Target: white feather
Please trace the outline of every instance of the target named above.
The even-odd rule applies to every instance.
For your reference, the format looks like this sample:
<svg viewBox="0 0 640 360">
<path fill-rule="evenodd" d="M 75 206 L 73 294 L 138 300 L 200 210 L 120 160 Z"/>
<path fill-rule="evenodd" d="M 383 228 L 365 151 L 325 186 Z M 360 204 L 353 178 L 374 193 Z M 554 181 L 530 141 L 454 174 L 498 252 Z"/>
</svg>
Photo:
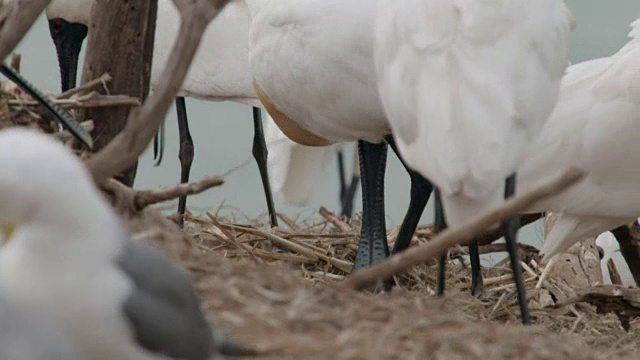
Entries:
<svg viewBox="0 0 640 360">
<path fill-rule="evenodd" d="M 249 61 L 254 78 L 277 108 L 301 127 L 321 137 L 334 142 L 362 140 L 379 143 L 390 131 L 377 94 L 373 60 L 373 24 L 375 12 L 375 1 L 367 0 L 340 1 L 336 0 L 291 0 L 267 1 L 247 0 L 251 15 L 249 39 Z"/>
<path fill-rule="evenodd" d="M 249 10 L 245 1 L 231 1 L 209 25 L 204 34 L 199 48 L 188 72 L 179 95 L 214 101 L 230 100 L 253 106 L 262 106 L 254 90 L 252 83 L 253 79 L 249 66 L 248 54 Z M 282 136 L 278 136 L 282 132 L 271 132 L 279 138 L 278 142 L 267 142 L 269 156 L 268 161 L 272 184 L 276 192 L 280 194 L 285 202 L 297 204 L 305 203 L 311 195 L 326 161 L 329 150 L 303 147 Z M 179 29 L 180 21 L 179 12 L 171 0 L 159 0 L 152 69 L 151 88 L 155 87 L 159 80 L 158 76 L 165 65 Z M 48 19 L 59 18 L 88 25 L 93 0 L 53 0 L 47 8 Z M 277 128 L 270 115 L 265 117 L 265 127 L 271 129 Z"/>
<path fill-rule="evenodd" d="M 637 140 L 640 136 L 640 85 L 640 42 L 634 38 L 619 51 L 609 58 L 594 60 L 571 66 L 563 80 L 558 104 L 538 139 L 531 147 L 529 154 L 518 172 L 518 189 L 526 191 L 572 167 L 578 167 L 586 172 L 586 176 L 577 184 L 560 194 L 538 203 L 530 210 L 563 212 L 562 221 L 568 223 L 546 237 L 543 252 L 549 257 L 567 248 L 582 237 L 595 236 L 614 227 L 631 221 L 640 214 L 640 200 L 637 196 L 637 187 L 640 182 L 640 151 L 637 147 Z M 571 233 L 565 229 L 573 228 Z"/>
<path fill-rule="evenodd" d="M 317 191 L 322 174 L 331 155 L 335 154 L 337 146 L 319 147 L 310 147 L 291 142 L 272 120 L 265 123 L 265 136 L 269 149 L 268 163 L 270 182 L 273 191 L 287 204 L 301 206 L 306 205 Z"/>
<path fill-rule="evenodd" d="M 400 150 L 407 163 L 441 189 L 448 222 L 454 226 L 473 216 L 482 209 L 502 200 L 504 179 L 516 170 L 523 158 L 528 144 L 533 141 L 551 112 L 556 101 L 561 77 L 567 63 L 566 49 L 570 23 L 564 4 L 561 0 L 526 1 L 522 0 L 411 0 L 407 1 L 378 1 L 375 58 L 379 84 L 379 92 Z"/>
</svg>

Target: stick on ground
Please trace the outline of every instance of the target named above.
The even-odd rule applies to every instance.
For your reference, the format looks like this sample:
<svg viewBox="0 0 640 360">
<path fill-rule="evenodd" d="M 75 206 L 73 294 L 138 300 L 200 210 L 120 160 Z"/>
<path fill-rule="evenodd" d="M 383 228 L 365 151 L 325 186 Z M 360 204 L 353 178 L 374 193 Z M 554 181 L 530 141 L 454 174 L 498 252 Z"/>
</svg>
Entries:
<svg viewBox="0 0 640 360">
<path fill-rule="evenodd" d="M 502 205 L 486 212 L 474 220 L 456 228 L 447 229 L 427 243 L 413 248 L 392 256 L 388 259 L 369 268 L 353 274 L 341 286 L 356 289 L 362 289 L 374 283 L 380 279 L 386 278 L 404 271 L 410 267 L 419 264 L 443 254 L 450 248 L 456 245 L 466 243 L 493 225 L 504 221 L 524 211 L 543 198 L 559 193 L 576 182 L 583 177 L 583 173 L 576 169 L 570 169 L 560 177 L 525 194 L 509 199 Z"/>
</svg>

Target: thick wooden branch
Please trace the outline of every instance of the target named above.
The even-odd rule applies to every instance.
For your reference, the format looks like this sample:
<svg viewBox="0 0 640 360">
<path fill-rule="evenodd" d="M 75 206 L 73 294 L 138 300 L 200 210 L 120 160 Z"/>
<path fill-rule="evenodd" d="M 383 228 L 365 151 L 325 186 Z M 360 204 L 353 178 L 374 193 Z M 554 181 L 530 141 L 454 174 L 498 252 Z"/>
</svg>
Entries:
<svg viewBox="0 0 640 360">
<path fill-rule="evenodd" d="M 474 220 L 456 228 L 451 228 L 444 231 L 425 244 L 411 248 L 369 268 L 353 274 L 341 286 L 356 289 L 362 289 L 374 283 L 380 279 L 386 278 L 406 270 L 410 267 L 419 264 L 443 254 L 450 248 L 456 245 L 466 243 L 493 225 L 504 221 L 524 211 L 542 199 L 559 193 L 582 178 L 583 173 L 575 169 L 571 169 L 557 179 L 534 190 L 507 200 L 504 204 L 493 209 L 485 212 Z"/>
<path fill-rule="evenodd" d="M 128 121 L 124 130 L 119 134 L 104 148 L 86 162 L 96 182 L 100 183 L 134 165 L 138 157 L 146 148 L 164 120 L 165 116 L 182 84 L 198 47 L 203 33 L 207 25 L 220 11 L 229 0 L 173 0 L 180 11 L 182 20 L 177 38 L 170 52 L 170 56 L 161 74 L 159 74 L 160 81 L 153 93 L 140 108 L 134 109 L 130 112 Z"/>
<path fill-rule="evenodd" d="M 86 83 L 105 73 L 111 74 L 112 80 L 109 86 L 109 93 L 125 95 L 144 100 L 148 93 L 154 41 L 157 6 L 157 0 L 97 0 L 92 8 L 88 42 L 81 83 Z M 81 119 L 93 119 L 95 126 L 93 134 L 95 152 L 99 151 L 115 137 L 125 126 L 131 108 L 126 106 L 88 108 L 78 114 Z M 136 162 L 119 178 L 130 187 L 134 181 Z"/>
<path fill-rule="evenodd" d="M 3 61 L 19 43 L 38 17 L 50 2 L 50 0 L 15 0 L 3 7 L 4 1 L 0 2 L 2 14 L 0 16 L 0 61 Z"/>
</svg>

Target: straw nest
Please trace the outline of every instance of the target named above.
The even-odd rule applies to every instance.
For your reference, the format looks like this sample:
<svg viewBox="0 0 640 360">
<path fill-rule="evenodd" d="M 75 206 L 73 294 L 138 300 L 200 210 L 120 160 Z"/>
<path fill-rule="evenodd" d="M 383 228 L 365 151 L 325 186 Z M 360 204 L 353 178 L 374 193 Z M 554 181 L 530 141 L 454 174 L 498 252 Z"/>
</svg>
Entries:
<svg viewBox="0 0 640 360">
<path fill-rule="evenodd" d="M 216 325 L 233 335 L 242 346 L 255 350 L 260 358 L 279 359 L 322 358 L 337 359 L 636 359 L 639 346 L 640 321 L 632 320 L 630 332 L 625 331 L 615 315 L 601 315 L 590 305 L 579 303 L 560 308 L 553 307 L 556 301 L 571 297 L 573 290 L 561 273 L 581 273 L 574 270 L 551 273 L 539 288 L 534 287 L 544 266 L 538 265 L 536 256 L 525 258 L 527 286 L 536 326 L 524 327 L 519 324 L 517 302 L 508 266 L 502 265 L 483 270 L 485 281 L 485 294 L 478 299 L 469 296 L 470 271 L 463 256 L 453 256 L 448 265 L 446 296 L 441 299 L 434 297 L 436 266 L 432 263 L 424 264 L 397 278 L 398 285 L 389 295 L 346 290 L 336 285 L 349 273 L 356 251 L 359 228 L 358 219 L 349 222 L 322 208 L 317 217 L 296 222 L 282 215 L 282 226 L 273 230 L 260 220 L 242 224 L 206 213 L 202 216 L 188 215 L 185 227 L 182 232 L 159 215 L 126 214 L 125 218 L 137 238 L 151 239 L 186 266 L 193 274 L 204 307 Z M 26 96 L 5 82 L 0 89 L 0 128 L 11 126 L 30 126 L 52 133 L 51 117 L 38 107 L 26 107 L 19 104 Z M 433 235 L 429 226 L 421 226 L 413 240 L 415 244 L 426 242 Z M 392 229 L 387 236 L 392 243 L 398 229 Z M 464 255 L 464 247 L 451 250 L 454 255 Z"/>
</svg>

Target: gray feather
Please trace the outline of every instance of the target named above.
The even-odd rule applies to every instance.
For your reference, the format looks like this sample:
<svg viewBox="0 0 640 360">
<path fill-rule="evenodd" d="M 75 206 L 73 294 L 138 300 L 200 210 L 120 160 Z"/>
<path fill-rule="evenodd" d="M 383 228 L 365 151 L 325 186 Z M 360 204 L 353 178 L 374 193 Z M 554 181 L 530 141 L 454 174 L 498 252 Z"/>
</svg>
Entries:
<svg viewBox="0 0 640 360">
<path fill-rule="evenodd" d="M 164 354 L 176 358 L 190 360 L 204 360 L 210 358 L 216 350 L 211 327 L 200 308 L 190 276 L 186 271 L 171 261 L 167 255 L 152 245 L 139 241 L 128 241 L 126 248 L 118 261 L 118 265 L 131 279 L 135 284 L 135 289 L 124 304 L 124 310 L 139 344 L 151 352 Z"/>
</svg>

